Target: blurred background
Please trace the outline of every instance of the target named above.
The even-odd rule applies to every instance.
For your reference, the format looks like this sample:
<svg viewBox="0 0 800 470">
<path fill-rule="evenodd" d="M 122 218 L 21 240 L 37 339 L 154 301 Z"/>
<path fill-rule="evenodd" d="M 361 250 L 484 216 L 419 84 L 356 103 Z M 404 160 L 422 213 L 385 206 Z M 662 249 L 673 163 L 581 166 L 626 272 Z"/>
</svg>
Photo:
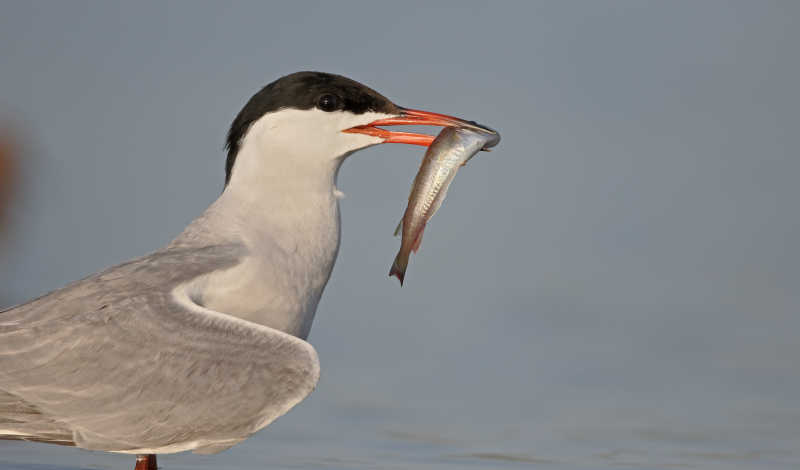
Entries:
<svg viewBox="0 0 800 470">
<path fill-rule="evenodd" d="M 476 157 L 460 173 L 443 208 L 432 221 L 402 289 L 386 274 L 400 242 L 392 236 L 423 152 L 408 146 L 379 146 L 355 154 L 343 166 L 337 186 L 343 191 L 341 251 L 309 338 L 322 358 L 322 378 L 316 391 L 290 413 L 243 444 L 217 456 L 173 455 L 159 459 L 163 469 L 274 468 L 333 469 L 546 468 L 798 468 L 800 464 L 800 216 L 800 114 L 800 3 L 743 1 L 393 2 L 32 2 L 0 0 L 0 309 L 164 245 L 221 193 L 224 175 L 223 136 L 245 100 L 266 83 L 299 69 L 341 73 L 377 89 L 400 105 L 471 118 L 500 130 L 504 140 L 494 152 Z M 0 442 L 0 468 L 39 469 L 131 468 L 133 458 L 32 443 Z"/>
</svg>

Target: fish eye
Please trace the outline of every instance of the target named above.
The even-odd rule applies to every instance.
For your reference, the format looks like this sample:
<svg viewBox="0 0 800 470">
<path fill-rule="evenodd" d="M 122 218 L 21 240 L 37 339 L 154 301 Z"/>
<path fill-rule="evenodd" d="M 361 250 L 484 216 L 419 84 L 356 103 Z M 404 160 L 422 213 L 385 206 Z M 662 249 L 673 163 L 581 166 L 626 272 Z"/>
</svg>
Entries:
<svg viewBox="0 0 800 470">
<path fill-rule="evenodd" d="M 333 94 L 323 94 L 318 100 L 317 107 L 322 110 L 328 112 L 334 111 L 339 109 L 340 102 L 339 97 Z"/>
</svg>

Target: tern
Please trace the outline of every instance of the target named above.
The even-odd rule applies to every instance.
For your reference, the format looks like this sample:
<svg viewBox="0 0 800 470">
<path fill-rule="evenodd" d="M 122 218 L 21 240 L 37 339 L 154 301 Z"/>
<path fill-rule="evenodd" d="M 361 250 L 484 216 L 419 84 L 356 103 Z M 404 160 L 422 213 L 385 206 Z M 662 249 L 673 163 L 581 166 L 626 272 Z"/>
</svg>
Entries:
<svg viewBox="0 0 800 470">
<path fill-rule="evenodd" d="M 477 127 L 474 123 L 446 115 L 402 108 L 368 87 L 342 76 L 318 72 L 297 72 L 274 81 L 253 95 L 234 119 L 227 136 L 224 190 L 216 201 L 168 245 L 148 255 L 114 266 L 29 302 L 0 312 L 0 438 L 29 440 L 111 452 L 137 454 L 136 470 L 156 469 L 156 454 L 190 451 L 209 454 L 232 447 L 281 416 L 311 393 L 320 377 L 317 352 L 306 340 L 339 249 L 340 225 L 336 179 L 341 164 L 352 152 L 384 142 L 430 146 L 433 136 L 385 130 L 381 126 L 414 125 Z"/>
</svg>

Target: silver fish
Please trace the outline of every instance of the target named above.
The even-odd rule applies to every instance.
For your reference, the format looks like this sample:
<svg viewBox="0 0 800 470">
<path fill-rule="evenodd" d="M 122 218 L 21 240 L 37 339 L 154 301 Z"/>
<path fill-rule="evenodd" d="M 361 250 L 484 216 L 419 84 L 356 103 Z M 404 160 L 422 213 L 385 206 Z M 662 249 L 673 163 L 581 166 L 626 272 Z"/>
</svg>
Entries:
<svg viewBox="0 0 800 470">
<path fill-rule="evenodd" d="M 388 275 L 397 277 L 402 286 L 411 251 L 417 252 L 421 244 L 423 232 L 428 221 L 440 207 L 456 174 L 457 170 L 481 150 L 487 150 L 500 142 L 500 135 L 495 131 L 488 128 L 484 131 L 455 127 L 447 127 L 441 131 L 426 152 L 419 170 L 415 178 L 404 215 L 395 232 L 396 237 L 402 232 L 401 246 Z"/>
</svg>

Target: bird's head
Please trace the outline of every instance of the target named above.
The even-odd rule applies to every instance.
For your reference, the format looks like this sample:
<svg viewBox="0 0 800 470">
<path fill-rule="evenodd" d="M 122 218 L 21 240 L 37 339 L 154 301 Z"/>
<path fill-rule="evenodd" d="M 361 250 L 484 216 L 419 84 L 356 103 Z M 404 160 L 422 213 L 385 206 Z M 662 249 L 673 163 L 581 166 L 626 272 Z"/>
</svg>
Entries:
<svg viewBox="0 0 800 470">
<path fill-rule="evenodd" d="M 253 96 L 235 118 L 227 137 L 226 185 L 237 172 L 253 171 L 257 168 L 294 168 L 312 170 L 317 167 L 328 166 L 357 150 L 381 143 L 402 143 L 427 146 L 433 141 L 434 136 L 404 132 L 392 132 L 378 126 L 407 125 L 422 125 L 475 127 L 474 123 L 445 115 L 402 108 L 375 91 L 355 81 L 339 75 L 316 72 L 297 72 L 274 81 Z M 241 162 L 241 155 L 246 153 L 248 162 Z"/>
</svg>

